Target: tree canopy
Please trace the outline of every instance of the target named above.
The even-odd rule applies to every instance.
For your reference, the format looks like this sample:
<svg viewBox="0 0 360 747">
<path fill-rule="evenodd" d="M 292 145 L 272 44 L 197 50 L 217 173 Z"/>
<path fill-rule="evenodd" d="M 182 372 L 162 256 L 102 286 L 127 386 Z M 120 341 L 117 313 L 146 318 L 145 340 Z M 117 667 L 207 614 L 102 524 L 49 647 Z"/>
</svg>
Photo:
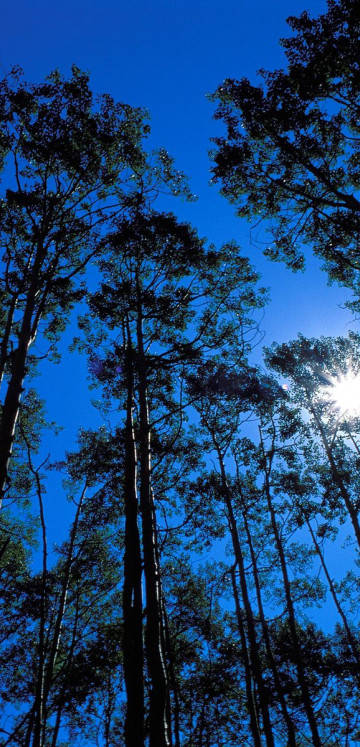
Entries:
<svg viewBox="0 0 360 747">
<path fill-rule="evenodd" d="M 273 259 L 284 260 L 291 269 L 298 270 L 304 266 L 306 245 L 319 256 L 330 278 L 353 289 L 356 306 L 359 293 L 358 239 L 359 233 L 359 95 L 359 33 L 360 15 L 357 0 L 330 0 L 326 13 L 313 20 L 305 10 L 300 17 L 287 19 L 294 35 L 281 41 L 289 64 L 285 70 L 261 71 L 262 82 L 254 86 L 248 79 L 226 80 L 219 86 L 213 97 L 218 103 L 216 115 L 226 126 L 226 136 L 215 138 L 213 179 L 220 182 L 223 194 L 234 204 L 238 215 L 257 220 L 263 219 L 271 237 L 266 253 Z"/>
<path fill-rule="evenodd" d="M 74 67 L 68 80 L 55 70 L 42 84 L 27 84 L 18 69 L 2 80 L 0 147 L 4 183 L 0 203 L 0 225 L 3 261 L 0 283 L 1 322 L 0 353 L 1 372 L 0 469 L 2 499 L 0 522 L 0 740 L 2 747 L 291 747 L 354 747 L 360 742 L 360 646 L 358 612 L 359 572 L 360 397 L 339 397 L 339 384 L 350 389 L 359 378 L 360 335 L 277 341 L 255 359 L 254 348 L 262 339 L 260 322 L 267 295 L 257 271 L 233 239 L 215 247 L 176 214 L 177 199 L 193 199 L 185 176 L 164 148 L 150 152 L 145 142 L 150 131 L 144 111 L 91 92 L 88 75 Z M 215 94 L 228 136 L 216 139 L 214 175 L 241 217 L 263 219 L 274 237 L 267 254 L 300 270 L 307 247 L 320 256 L 331 279 L 353 288 L 355 309 L 358 303 L 358 59 L 360 11 L 354 0 L 329 0 L 328 11 L 314 21 L 307 13 L 289 20 L 294 35 L 283 43 L 289 68 L 263 75 L 259 87 L 246 80 L 225 82 Z M 78 442 L 67 441 L 65 453 L 49 452 L 49 434 L 62 424 L 50 423 L 35 383 L 44 357 L 61 365 L 66 327 L 74 332 L 70 351 L 86 358 L 95 426 L 84 429 L 77 410 Z M 72 520 L 55 528 L 57 544 L 52 548 L 53 512 L 64 513 L 67 500 Z"/>
</svg>

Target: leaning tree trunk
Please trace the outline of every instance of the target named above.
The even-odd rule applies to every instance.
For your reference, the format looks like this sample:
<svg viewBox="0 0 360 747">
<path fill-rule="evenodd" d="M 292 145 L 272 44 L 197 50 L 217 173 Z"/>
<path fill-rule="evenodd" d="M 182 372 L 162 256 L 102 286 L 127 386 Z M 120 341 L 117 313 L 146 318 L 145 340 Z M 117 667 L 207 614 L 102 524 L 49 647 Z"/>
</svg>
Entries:
<svg viewBox="0 0 360 747">
<path fill-rule="evenodd" d="M 241 593 L 245 612 L 247 635 L 249 642 L 249 648 L 251 667 L 258 691 L 264 731 L 267 747 L 275 747 L 269 710 L 269 706 L 268 697 L 263 679 L 262 670 L 259 654 L 259 649 L 256 632 L 254 617 L 248 590 L 243 554 L 239 537 L 235 514 L 233 509 L 232 500 L 226 475 L 223 455 L 217 442 L 214 433 L 212 433 L 213 441 L 217 452 L 220 469 L 221 481 L 229 528 L 231 536 L 234 554 L 239 573 Z"/>
<path fill-rule="evenodd" d="M 304 666 L 302 652 L 297 630 L 296 618 L 284 549 L 282 539 L 279 532 L 274 508 L 271 495 L 270 480 L 270 473 L 272 456 L 270 454 L 270 462 L 268 465 L 265 452 L 261 429 L 260 434 L 261 445 L 264 457 L 264 490 L 270 517 L 270 521 L 280 564 L 284 587 L 289 628 L 295 657 L 295 665 L 303 703 L 310 729 L 314 747 L 322 747 L 322 741 L 319 734 L 316 719 Z"/>
<path fill-rule="evenodd" d="M 77 505 L 76 512 L 70 534 L 69 543 L 64 571 L 58 608 L 55 620 L 54 628 L 47 658 L 44 669 L 44 681 L 42 687 L 42 710 L 43 732 L 42 740 L 38 743 L 35 732 L 32 747 L 42 747 L 45 742 L 45 730 L 47 718 L 48 700 L 53 683 L 56 666 L 60 648 L 60 643 L 62 632 L 69 588 L 73 563 L 75 543 L 77 535 L 82 506 L 87 488 L 86 482 Z"/>
<path fill-rule="evenodd" d="M 359 647 L 350 627 L 349 623 L 339 600 L 334 583 L 331 577 L 322 551 L 310 522 L 309 518 L 305 514 L 305 520 L 311 536 L 312 540 L 321 563 L 321 565 L 328 583 L 331 595 L 338 613 L 343 623 L 350 649 L 351 649 L 357 667 L 356 672 L 356 678 L 359 683 L 360 677 L 360 654 Z"/>
<path fill-rule="evenodd" d="M 332 447 L 327 438 L 325 430 L 321 421 L 314 408 L 309 403 L 309 410 L 313 416 L 321 437 L 330 467 L 332 478 L 340 493 L 350 517 L 358 545 L 360 549 L 360 525 L 357 511 L 354 506 L 351 498 L 340 470 L 339 470 L 335 460 Z"/>
<path fill-rule="evenodd" d="M 253 571 L 254 582 L 259 612 L 259 616 L 268 659 L 279 699 L 280 706 L 287 729 L 288 737 L 288 747 L 297 747 L 296 735 L 294 724 L 288 709 L 284 692 L 284 689 L 280 680 L 278 669 L 272 649 L 268 624 L 265 615 L 263 605 L 260 581 L 257 561 L 249 525 L 245 503 L 241 496 L 243 508 L 243 517 L 245 530 L 249 547 Z"/>
</svg>

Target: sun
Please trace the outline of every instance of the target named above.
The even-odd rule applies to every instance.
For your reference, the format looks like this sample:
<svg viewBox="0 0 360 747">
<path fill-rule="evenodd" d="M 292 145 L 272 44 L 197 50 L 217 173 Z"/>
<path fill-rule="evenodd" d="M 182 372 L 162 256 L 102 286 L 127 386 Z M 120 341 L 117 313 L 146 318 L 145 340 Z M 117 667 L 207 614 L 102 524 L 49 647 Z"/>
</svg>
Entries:
<svg viewBox="0 0 360 747">
<path fill-rule="evenodd" d="M 335 379 L 332 380 L 331 385 L 328 389 L 329 396 L 335 407 L 339 410 L 341 414 L 356 415 L 360 415 L 360 375 L 350 371 L 343 375 L 341 375 Z"/>
</svg>

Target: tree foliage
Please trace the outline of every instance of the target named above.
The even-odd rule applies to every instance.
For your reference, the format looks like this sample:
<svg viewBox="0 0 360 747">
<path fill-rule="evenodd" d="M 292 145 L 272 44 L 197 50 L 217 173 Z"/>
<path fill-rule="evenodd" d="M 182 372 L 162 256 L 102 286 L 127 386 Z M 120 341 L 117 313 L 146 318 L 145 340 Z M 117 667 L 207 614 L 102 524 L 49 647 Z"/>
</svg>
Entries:
<svg viewBox="0 0 360 747">
<path fill-rule="evenodd" d="M 353 289 L 356 302 L 359 291 L 359 270 L 357 254 L 359 231 L 359 42 L 360 15 L 357 0 L 330 0 L 326 13 L 313 20 L 307 12 L 287 20 L 294 34 L 282 42 L 287 60 L 287 68 L 271 72 L 261 71 L 262 82 L 255 86 L 247 79 L 224 81 L 213 96 L 219 105 L 215 117 L 223 121 L 227 129 L 226 136 L 215 139 L 214 160 L 214 180 L 221 182 L 223 194 L 235 205 L 238 215 L 258 221 L 263 219 L 272 237 L 265 253 L 274 259 L 283 260 L 293 271 L 304 267 L 304 245 L 309 245 L 314 253 L 319 256 L 330 278 Z"/>
<path fill-rule="evenodd" d="M 91 94 L 88 77 L 75 67 L 69 80 L 54 71 L 42 85 L 27 85 L 16 70 L 1 83 L 0 153 L 6 184 L 0 206 L 3 265 L 0 287 L 2 310 L 0 358 L 3 387 L 0 454 L 2 497 L 0 536 L 0 740 L 2 747 L 225 747 L 354 747 L 359 741 L 360 648 L 357 603 L 359 595 L 359 416 L 340 409 L 333 396 L 336 381 L 359 370 L 359 335 L 278 342 L 266 351 L 263 366 L 252 361 L 252 347 L 260 338 L 259 315 L 267 298 L 256 271 L 233 240 L 218 248 L 199 237 L 196 229 L 165 208 L 162 196 L 193 199 L 185 177 L 164 149 L 148 153 L 143 142 L 148 129 L 143 111 Z M 294 34 L 284 45 L 289 69 L 263 75 L 263 87 L 229 80 L 218 89 L 219 115 L 227 124 L 229 137 L 217 139 L 216 176 L 241 215 L 270 217 L 275 243 L 269 252 L 295 269 L 302 266 L 304 243 L 322 257 L 331 277 L 357 291 L 358 8 L 352 0 L 330 0 L 327 13 L 312 21 L 306 13 L 290 21 Z M 78 332 L 71 348 L 86 357 L 100 428 L 79 428 L 78 445 L 68 443 L 65 455 L 48 455 L 47 438 L 46 406 L 36 393 L 34 373 L 42 366 L 35 339 L 54 360 L 62 353 L 61 337 L 74 309 L 78 314 Z M 50 547 L 51 509 L 63 509 L 66 496 L 72 511 L 68 529 L 59 527 L 57 547 Z"/>
</svg>

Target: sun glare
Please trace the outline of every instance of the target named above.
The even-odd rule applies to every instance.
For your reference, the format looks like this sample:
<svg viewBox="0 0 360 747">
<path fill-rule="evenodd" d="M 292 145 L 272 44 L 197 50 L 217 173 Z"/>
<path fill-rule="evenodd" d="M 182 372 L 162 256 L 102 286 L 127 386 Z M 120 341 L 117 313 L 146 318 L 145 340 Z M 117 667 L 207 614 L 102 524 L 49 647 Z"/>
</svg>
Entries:
<svg viewBox="0 0 360 747">
<path fill-rule="evenodd" d="M 332 384 L 328 391 L 332 401 L 341 414 L 358 415 L 360 414 L 360 375 L 354 374 L 353 372 L 349 372 L 345 375 L 339 376 L 338 378 L 333 380 Z"/>
</svg>

